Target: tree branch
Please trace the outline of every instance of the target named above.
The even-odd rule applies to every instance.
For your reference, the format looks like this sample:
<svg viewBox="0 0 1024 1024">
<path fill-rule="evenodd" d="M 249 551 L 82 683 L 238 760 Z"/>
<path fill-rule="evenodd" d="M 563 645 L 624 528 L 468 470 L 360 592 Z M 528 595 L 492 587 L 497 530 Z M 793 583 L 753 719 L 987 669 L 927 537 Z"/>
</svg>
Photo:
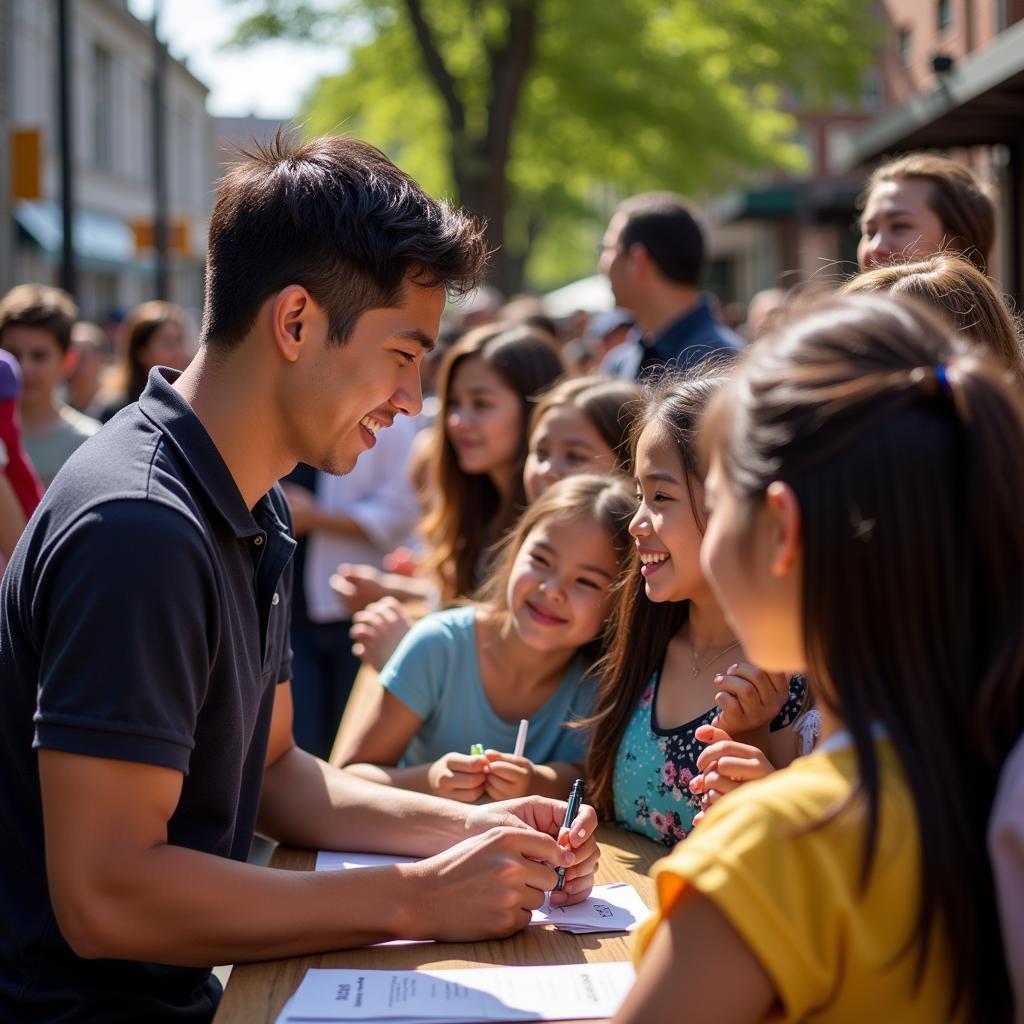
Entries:
<svg viewBox="0 0 1024 1024">
<path fill-rule="evenodd" d="M 466 127 L 465 107 L 457 93 L 454 79 L 448 70 L 434 39 L 433 34 L 424 16 L 420 0 L 404 0 L 423 59 L 428 73 L 435 83 L 448 111 L 450 125 L 454 139 L 460 141 L 464 138 Z"/>
</svg>

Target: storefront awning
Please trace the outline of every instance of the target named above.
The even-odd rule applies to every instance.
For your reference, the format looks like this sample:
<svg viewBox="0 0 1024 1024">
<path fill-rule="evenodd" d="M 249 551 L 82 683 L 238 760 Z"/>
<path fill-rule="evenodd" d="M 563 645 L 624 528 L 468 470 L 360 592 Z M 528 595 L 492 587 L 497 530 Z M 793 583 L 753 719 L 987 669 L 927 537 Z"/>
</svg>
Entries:
<svg viewBox="0 0 1024 1024">
<path fill-rule="evenodd" d="M 939 85 L 931 91 L 919 94 L 906 103 L 872 122 L 850 140 L 843 162 L 850 168 L 870 161 L 888 152 L 930 148 L 944 149 L 965 146 L 1019 142 L 1024 136 L 1024 20 L 1005 30 L 988 46 L 956 62 L 950 71 L 936 76 Z"/>
<path fill-rule="evenodd" d="M 787 219 L 806 217 L 812 223 L 830 222 L 848 223 L 855 208 L 856 199 L 861 186 L 826 179 L 780 185 L 754 190 L 738 190 L 720 197 L 712 202 L 713 217 L 719 224 L 743 220 L 764 220 Z"/>
<path fill-rule="evenodd" d="M 127 223 L 116 216 L 80 208 L 74 214 L 74 243 L 76 254 L 84 269 L 100 271 L 125 271 L 150 272 L 152 257 L 140 259 L 137 254 L 134 233 Z M 51 200 L 23 201 L 14 204 L 13 214 L 19 225 L 40 247 L 49 258 L 56 260 L 60 258 L 63 241 L 62 211 L 59 205 Z"/>
</svg>

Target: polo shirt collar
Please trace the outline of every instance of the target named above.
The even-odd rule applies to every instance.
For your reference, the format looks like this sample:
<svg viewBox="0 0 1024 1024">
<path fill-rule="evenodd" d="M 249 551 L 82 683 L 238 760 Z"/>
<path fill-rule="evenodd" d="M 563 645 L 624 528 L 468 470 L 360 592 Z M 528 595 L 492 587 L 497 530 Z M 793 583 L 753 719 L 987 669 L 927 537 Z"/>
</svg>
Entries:
<svg viewBox="0 0 1024 1024">
<path fill-rule="evenodd" d="M 189 404 L 172 386 L 181 373 L 164 367 L 155 367 L 150 372 L 147 384 L 139 400 L 140 410 L 164 435 L 189 467 L 197 483 L 207 495 L 212 505 L 239 538 L 250 538 L 264 532 L 247 506 L 219 450 Z M 269 512 L 272 523 L 280 527 L 280 532 L 287 535 L 287 530 L 277 517 L 268 498 L 264 496 L 257 507 Z"/>
<path fill-rule="evenodd" d="M 692 338 L 701 335 L 709 323 L 714 320 L 707 296 L 702 293 L 695 306 L 669 325 L 648 347 L 649 356 L 667 362 L 676 357 L 682 349 L 686 347 Z"/>
</svg>

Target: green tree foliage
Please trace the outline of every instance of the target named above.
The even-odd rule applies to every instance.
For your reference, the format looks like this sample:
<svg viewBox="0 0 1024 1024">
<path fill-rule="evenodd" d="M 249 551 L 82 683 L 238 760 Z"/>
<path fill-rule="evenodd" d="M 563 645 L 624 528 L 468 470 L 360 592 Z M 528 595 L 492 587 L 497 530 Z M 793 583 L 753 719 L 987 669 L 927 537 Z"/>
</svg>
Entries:
<svg viewBox="0 0 1024 1024">
<path fill-rule="evenodd" d="M 790 141 L 796 122 L 779 108 L 784 90 L 798 91 L 804 105 L 828 105 L 836 94 L 856 97 L 877 35 L 869 0 L 584 0 L 238 0 L 250 8 L 235 40 L 240 45 L 281 37 L 338 45 L 344 72 L 319 80 L 303 114 L 310 133 L 344 131 L 373 141 L 433 192 L 448 194 L 488 221 L 496 284 L 508 291 L 520 288 L 528 257 L 532 279 L 562 279 L 592 270 L 593 257 L 585 243 L 619 195 L 660 187 L 688 193 L 722 190 L 768 168 L 799 168 L 804 154 Z"/>
</svg>

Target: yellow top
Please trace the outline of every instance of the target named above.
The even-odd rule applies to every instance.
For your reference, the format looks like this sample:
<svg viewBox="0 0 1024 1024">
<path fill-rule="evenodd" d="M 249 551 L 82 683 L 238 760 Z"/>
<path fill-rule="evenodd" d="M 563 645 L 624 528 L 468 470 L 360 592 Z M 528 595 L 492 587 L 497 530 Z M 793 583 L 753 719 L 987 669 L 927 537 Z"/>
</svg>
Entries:
<svg viewBox="0 0 1024 1024">
<path fill-rule="evenodd" d="M 951 994 L 949 949 L 936 925 L 920 987 L 914 985 L 918 953 L 915 933 L 920 900 L 920 842 L 911 794 L 890 742 L 877 740 L 881 783 L 881 804 L 875 856 L 869 882 L 861 895 L 859 883 L 867 815 L 858 799 L 825 826 L 811 828 L 848 796 L 857 779 L 857 758 L 850 743 L 837 736 L 824 747 L 763 780 L 749 784 L 715 805 L 701 826 L 651 869 L 658 888 L 659 910 L 637 934 L 636 957 L 640 959 L 661 919 L 670 913 L 688 884 L 715 904 L 751 950 L 773 982 L 780 1001 L 767 1020 L 862 1024 L 873 1021 L 930 1024 L 950 1020 L 947 1003 Z"/>
</svg>

